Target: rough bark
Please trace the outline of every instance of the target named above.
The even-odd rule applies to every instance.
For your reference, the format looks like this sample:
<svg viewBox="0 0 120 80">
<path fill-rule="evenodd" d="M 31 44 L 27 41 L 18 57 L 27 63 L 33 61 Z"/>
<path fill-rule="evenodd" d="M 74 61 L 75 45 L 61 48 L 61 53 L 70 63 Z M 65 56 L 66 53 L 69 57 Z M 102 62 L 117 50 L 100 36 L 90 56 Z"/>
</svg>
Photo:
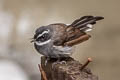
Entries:
<svg viewBox="0 0 120 80">
<path fill-rule="evenodd" d="M 59 63 L 55 63 L 56 60 L 53 59 L 48 61 L 46 64 L 45 60 L 46 62 L 46 58 L 45 57 L 41 57 L 41 64 L 42 68 L 45 72 L 47 77 L 47 80 L 98 80 L 98 77 L 92 74 L 91 70 L 89 68 L 85 67 L 85 68 L 81 70 L 81 68 L 83 65 L 79 62 L 70 57 L 71 58 L 69 58 L 65 60 L 63 60 L 67 62 L 65 63 L 62 61 L 61 63 L 57 62 Z M 42 80 L 44 80 L 43 77 Z"/>
</svg>

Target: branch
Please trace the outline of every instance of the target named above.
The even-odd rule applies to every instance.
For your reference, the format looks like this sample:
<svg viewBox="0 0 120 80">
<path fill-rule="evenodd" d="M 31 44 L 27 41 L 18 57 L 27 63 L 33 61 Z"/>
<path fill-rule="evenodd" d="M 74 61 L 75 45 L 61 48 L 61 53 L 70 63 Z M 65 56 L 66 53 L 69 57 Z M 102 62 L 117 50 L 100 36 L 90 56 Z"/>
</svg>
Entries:
<svg viewBox="0 0 120 80">
<path fill-rule="evenodd" d="M 80 70 L 82 71 L 92 60 L 91 58 L 87 58 L 89 59 L 82 65 Z"/>
<path fill-rule="evenodd" d="M 38 64 L 39 70 L 41 73 L 41 77 L 42 75 L 43 80 L 47 80 L 46 74 L 45 73 L 40 64 Z"/>
</svg>

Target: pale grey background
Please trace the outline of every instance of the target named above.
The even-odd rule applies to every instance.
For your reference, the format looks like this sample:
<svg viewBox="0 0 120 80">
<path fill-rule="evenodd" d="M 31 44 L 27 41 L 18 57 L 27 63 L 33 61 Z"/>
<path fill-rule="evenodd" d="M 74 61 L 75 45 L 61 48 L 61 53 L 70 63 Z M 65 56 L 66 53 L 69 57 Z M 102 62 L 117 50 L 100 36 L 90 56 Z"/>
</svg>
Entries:
<svg viewBox="0 0 120 80">
<path fill-rule="evenodd" d="M 70 23 L 74 20 L 84 15 L 96 15 L 103 16 L 106 18 L 102 21 L 98 22 L 98 23 L 90 34 L 93 35 L 91 39 L 77 46 L 75 53 L 74 52 L 73 57 L 83 63 L 85 62 L 88 57 L 92 57 L 93 61 L 89 66 L 94 74 L 98 75 L 99 76 L 99 80 L 119 80 L 120 78 L 120 0 L 0 0 L 0 61 L 7 60 L 11 61 L 18 65 L 24 72 L 27 76 L 29 80 L 40 80 L 40 76 L 37 65 L 40 61 L 39 57 L 40 55 L 34 50 L 33 46 L 30 42 L 30 38 L 32 38 L 34 33 L 35 29 L 40 26 L 49 24 L 51 23 L 60 22 L 69 24 Z"/>
</svg>

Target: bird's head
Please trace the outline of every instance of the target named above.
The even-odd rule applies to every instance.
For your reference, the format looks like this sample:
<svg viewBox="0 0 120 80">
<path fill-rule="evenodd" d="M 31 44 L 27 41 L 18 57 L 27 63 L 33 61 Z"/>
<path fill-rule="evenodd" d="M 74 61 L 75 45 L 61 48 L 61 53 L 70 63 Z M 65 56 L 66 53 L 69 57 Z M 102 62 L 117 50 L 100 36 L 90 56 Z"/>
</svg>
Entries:
<svg viewBox="0 0 120 80">
<path fill-rule="evenodd" d="M 51 39 L 52 33 L 51 29 L 46 26 L 41 26 L 43 27 L 38 27 L 40 28 L 36 29 L 34 37 L 31 39 L 34 39 L 30 42 L 34 42 L 34 44 L 38 46 L 42 46 L 46 44 L 50 43 Z"/>
</svg>

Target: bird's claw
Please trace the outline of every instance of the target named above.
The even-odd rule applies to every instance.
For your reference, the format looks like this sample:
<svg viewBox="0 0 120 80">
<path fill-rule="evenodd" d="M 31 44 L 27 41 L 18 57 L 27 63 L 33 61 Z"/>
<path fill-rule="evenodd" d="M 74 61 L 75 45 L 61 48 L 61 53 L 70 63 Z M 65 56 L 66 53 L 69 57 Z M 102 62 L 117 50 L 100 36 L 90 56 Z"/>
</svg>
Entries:
<svg viewBox="0 0 120 80">
<path fill-rule="evenodd" d="M 52 69 L 53 69 L 55 65 L 60 64 L 66 64 L 66 61 L 57 61 L 52 64 Z"/>
</svg>

